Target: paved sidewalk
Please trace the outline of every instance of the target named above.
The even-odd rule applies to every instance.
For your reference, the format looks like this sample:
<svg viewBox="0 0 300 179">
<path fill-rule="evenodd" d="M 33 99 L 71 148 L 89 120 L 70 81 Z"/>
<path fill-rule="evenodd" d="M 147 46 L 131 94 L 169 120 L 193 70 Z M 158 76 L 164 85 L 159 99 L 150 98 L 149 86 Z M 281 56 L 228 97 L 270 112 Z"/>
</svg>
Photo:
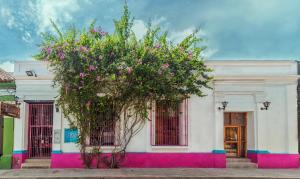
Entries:
<svg viewBox="0 0 300 179">
<path fill-rule="evenodd" d="M 245 179 L 256 178 L 277 178 L 275 179 L 284 178 L 300 178 L 300 169 L 185 169 L 181 168 L 179 169 L 31 169 L 9 170 L 0 170 L 0 178 L 6 178 L 10 179 L 15 178 L 37 179 L 44 178 L 53 178 L 57 179 L 62 178 L 77 178 L 84 179 L 88 178 L 99 179 L 114 179 L 145 178 L 149 179 L 156 178 L 154 179 L 178 178 L 182 179 L 186 178 L 190 179 L 195 178 L 207 178 L 211 179 L 232 178 L 241 178 Z"/>
</svg>

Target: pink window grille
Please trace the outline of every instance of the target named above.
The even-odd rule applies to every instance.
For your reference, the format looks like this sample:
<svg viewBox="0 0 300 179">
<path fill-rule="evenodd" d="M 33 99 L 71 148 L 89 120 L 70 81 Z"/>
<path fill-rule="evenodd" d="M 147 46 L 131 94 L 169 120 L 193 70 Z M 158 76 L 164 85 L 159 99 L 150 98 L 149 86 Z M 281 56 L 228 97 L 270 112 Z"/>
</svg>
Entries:
<svg viewBox="0 0 300 179">
<path fill-rule="evenodd" d="M 30 104 L 29 105 L 29 113 L 28 117 L 29 123 L 29 133 L 28 138 L 29 136 L 28 152 L 29 158 L 48 158 L 51 156 L 52 146 L 52 138 L 53 116 L 53 104 L 51 103 L 32 103 Z"/>
<path fill-rule="evenodd" d="M 188 145 L 188 113 L 187 115 L 188 108 L 188 104 L 186 99 L 183 102 L 172 108 L 169 103 L 165 102 L 160 103 L 156 103 L 155 107 L 151 114 L 151 122 L 152 120 L 151 129 L 151 141 L 152 145 L 161 146 L 184 146 Z"/>
<path fill-rule="evenodd" d="M 113 114 L 106 114 L 102 113 L 98 115 L 98 121 L 97 119 L 91 123 L 90 131 L 89 144 L 92 146 L 113 146 L 115 143 L 115 138 L 116 132 L 115 134 L 116 124 Z"/>
</svg>

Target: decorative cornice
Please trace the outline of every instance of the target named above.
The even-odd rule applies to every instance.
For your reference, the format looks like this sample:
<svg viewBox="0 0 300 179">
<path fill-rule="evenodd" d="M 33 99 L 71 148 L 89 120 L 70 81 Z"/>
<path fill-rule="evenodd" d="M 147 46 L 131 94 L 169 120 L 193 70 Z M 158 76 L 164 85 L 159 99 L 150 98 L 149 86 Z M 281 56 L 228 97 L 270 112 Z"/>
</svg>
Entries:
<svg viewBox="0 0 300 179">
<path fill-rule="evenodd" d="M 264 65 L 271 66 L 280 66 L 284 65 L 289 66 L 298 64 L 297 63 L 297 61 L 291 60 L 206 60 L 204 63 L 207 65 L 212 65 L 237 66 L 245 65 L 256 66 L 266 66 Z"/>
<path fill-rule="evenodd" d="M 257 81 L 274 80 L 278 81 L 280 80 L 284 81 L 288 80 L 295 81 L 293 80 L 298 80 L 300 77 L 299 75 L 256 75 L 236 75 L 217 75 L 213 77 L 214 82 L 215 81 L 228 81 L 232 80 L 237 81 L 243 81 L 247 80 L 252 81 Z"/>
</svg>

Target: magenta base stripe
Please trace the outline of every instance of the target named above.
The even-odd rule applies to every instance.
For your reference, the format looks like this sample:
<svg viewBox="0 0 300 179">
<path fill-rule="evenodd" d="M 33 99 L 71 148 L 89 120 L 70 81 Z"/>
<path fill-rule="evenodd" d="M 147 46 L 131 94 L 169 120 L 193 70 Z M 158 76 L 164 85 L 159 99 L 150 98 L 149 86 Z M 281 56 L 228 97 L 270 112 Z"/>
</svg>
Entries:
<svg viewBox="0 0 300 179">
<path fill-rule="evenodd" d="M 25 161 L 28 157 L 28 154 L 26 153 L 14 153 L 13 156 L 13 160 L 12 167 L 13 169 L 17 169 L 21 168 L 21 164 L 25 162 Z"/>
<path fill-rule="evenodd" d="M 201 153 L 127 153 L 124 161 L 121 165 L 122 168 L 180 168 L 178 167 L 187 168 L 226 168 L 226 159 L 225 154 Z M 51 167 L 54 168 L 83 168 L 84 166 L 79 153 L 63 153 L 61 154 L 52 154 Z M 101 154 L 104 155 L 110 155 L 108 154 Z M 104 168 L 106 166 L 101 166 Z M 93 166 L 95 167 L 95 163 Z"/>
<path fill-rule="evenodd" d="M 250 153 L 252 154 L 248 154 L 248 158 L 251 159 L 252 162 L 257 163 L 258 168 L 298 168 L 299 166 L 299 154 L 270 154 L 272 153 L 266 154 L 260 154 Z"/>
</svg>

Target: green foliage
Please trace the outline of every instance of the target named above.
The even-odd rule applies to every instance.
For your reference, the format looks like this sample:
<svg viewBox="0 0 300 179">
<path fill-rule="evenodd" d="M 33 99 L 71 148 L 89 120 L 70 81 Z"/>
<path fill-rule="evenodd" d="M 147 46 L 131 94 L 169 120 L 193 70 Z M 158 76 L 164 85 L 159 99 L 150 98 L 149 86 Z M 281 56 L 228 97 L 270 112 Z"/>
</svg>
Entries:
<svg viewBox="0 0 300 179">
<path fill-rule="evenodd" d="M 48 61 L 52 70 L 55 75 L 54 82 L 59 88 L 59 93 L 58 102 L 63 109 L 64 114 L 69 118 L 73 125 L 79 129 L 80 143 L 83 147 L 85 139 L 89 134 L 89 125 L 92 120 L 102 120 L 97 117 L 100 112 L 108 112 L 112 110 L 116 116 L 115 121 L 119 121 L 126 110 L 123 121 L 134 117 L 136 121 L 135 125 L 141 127 L 148 117 L 149 106 L 152 102 L 164 100 L 174 103 L 174 104 L 193 95 L 203 96 L 202 88 L 207 88 L 211 78 L 207 75 L 210 70 L 204 64 L 201 54 L 204 48 L 197 46 L 198 42 L 202 40 L 197 37 L 197 32 L 190 35 L 178 44 L 174 44 L 168 40 L 166 33 L 160 33 L 159 28 L 154 28 L 150 26 L 145 36 L 139 41 L 131 29 L 133 22 L 126 4 L 124 8 L 124 13 L 120 20 L 115 20 L 115 31 L 111 34 L 105 32 L 93 22 L 88 29 L 76 30 L 73 26 L 62 33 L 53 22 L 57 35 L 49 34 L 44 34 L 40 52 L 35 56 L 39 60 Z M 123 148 L 124 152 L 129 141 L 125 141 Z"/>
</svg>

